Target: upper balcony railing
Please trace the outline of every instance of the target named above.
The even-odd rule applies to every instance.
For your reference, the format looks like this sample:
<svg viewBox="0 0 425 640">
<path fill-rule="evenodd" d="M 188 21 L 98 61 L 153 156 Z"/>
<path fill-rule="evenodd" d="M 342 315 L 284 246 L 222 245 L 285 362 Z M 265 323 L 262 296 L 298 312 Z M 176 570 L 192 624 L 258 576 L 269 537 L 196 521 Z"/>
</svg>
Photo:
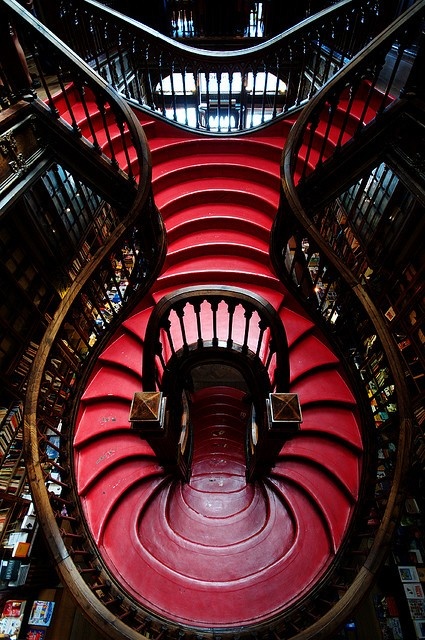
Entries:
<svg viewBox="0 0 425 640">
<path fill-rule="evenodd" d="M 49 22 L 60 37 L 109 83 L 134 105 L 142 107 L 183 126 L 207 132 L 224 133 L 239 132 L 257 127 L 300 107 L 380 30 L 387 14 L 379 2 L 345 0 L 307 19 L 268 41 L 253 47 L 230 51 L 211 51 L 184 45 L 93 0 L 73 0 L 59 4 L 60 16 L 49 16 Z M 35 52 L 38 69 L 42 73 L 41 52 Z"/>
</svg>

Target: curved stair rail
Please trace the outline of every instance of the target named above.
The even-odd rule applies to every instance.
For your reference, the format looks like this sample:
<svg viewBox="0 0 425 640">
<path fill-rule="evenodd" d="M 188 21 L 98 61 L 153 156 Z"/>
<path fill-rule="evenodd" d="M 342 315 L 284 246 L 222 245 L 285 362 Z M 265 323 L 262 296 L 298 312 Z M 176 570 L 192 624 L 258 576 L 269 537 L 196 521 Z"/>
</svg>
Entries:
<svg viewBox="0 0 425 640">
<path fill-rule="evenodd" d="M 353 154 L 362 142 L 362 133 L 367 127 L 371 138 L 374 124 L 382 125 L 397 100 L 393 92 L 405 49 L 417 43 L 418 32 L 425 13 L 425 2 L 418 2 L 371 44 L 369 48 L 358 54 L 346 68 L 336 75 L 305 109 L 291 130 L 282 160 L 282 195 L 280 208 L 272 234 L 272 259 L 282 279 L 293 287 L 327 330 L 338 340 L 338 335 L 343 335 L 342 347 L 356 372 L 374 342 L 374 348 L 388 376 L 385 384 L 396 396 L 397 413 L 382 418 L 389 423 L 382 433 L 377 433 L 377 449 L 388 439 L 396 443 L 388 486 L 383 487 L 377 478 L 374 496 L 369 496 L 372 505 L 368 541 L 363 548 L 363 558 L 354 569 L 340 597 L 318 623 L 311 625 L 312 638 L 334 632 L 370 589 L 389 551 L 392 537 L 403 505 L 404 489 L 403 481 L 409 464 L 412 419 L 407 386 L 398 348 L 389 331 L 384 318 L 373 302 L 368 286 L 360 277 L 359 264 L 362 260 L 362 253 L 352 254 L 344 243 L 337 242 L 338 222 L 336 207 L 320 210 L 337 195 L 335 183 L 331 188 L 332 177 L 338 181 L 338 166 L 345 172 L 345 184 L 356 179 L 354 169 L 348 174 L 347 154 Z M 394 63 L 384 85 L 382 72 L 386 56 L 394 52 Z M 363 110 L 357 114 L 353 125 L 355 95 L 362 95 Z M 323 187 L 319 204 L 314 205 L 314 187 L 317 179 Z M 295 638 L 303 639 L 308 636 L 301 631 Z M 360 374 L 359 381 L 365 386 L 365 382 Z M 341 180 L 340 192 L 345 189 Z"/>
<path fill-rule="evenodd" d="M 1 4 L 2 16 L 12 20 L 21 35 L 31 34 L 31 46 L 48 54 L 56 74 L 57 86 L 74 126 L 58 120 L 55 101 L 44 78 L 47 106 L 37 100 L 30 102 L 38 120 L 50 132 L 49 141 L 55 157 L 65 156 L 66 162 L 74 162 L 76 175 L 81 174 L 81 156 L 85 159 L 83 180 L 92 181 L 108 202 L 114 202 L 114 221 L 106 236 L 99 236 L 87 255 L 79 255 L 80 263 L 69 280 L 68 287 L 41 341 L 28 378 L 24 415 L 24 453 L 31 490 L 40 522 L 59 575 L 81 608 L 89 610 L 94 622 L 109 635 L 111 627 L 115 625 L 121 629 L 119 637 L 140 637 L 134 629 L 126 636 L 127 626 L 120 619 L 133 614 L 130 609 L 120 610 L 121 597 L 111 595 L 111 581 L 100 571 L 95 545 L 91 544 L 75 504 L 71 463 L 67 451 L 71 436 L 70 430 L 73 400 L 89 366 L 93 364 L 102 341 L 118 323 L 137 298 L 150 287 L 162 265 L 165 255 L 164 226 L 152 199 L 150 155 L 141 126 L 126 103 L 82 61 L 13 0 L 6 0 Z M 81 135 L 79 120 L 90 119 L 86 107 L 89 101 L 97 105 L 96 121 Z M 6 68 L 10 103 L 20 98 L 13 85 L 13 69 Z M 137 621 L 137 627 L 147 626 L 148 620 Z M 113 152 L 120 144 L 121 139 L 121 154 Z"/>
<path fill-rule="evenodd" d="M 213 133 L 230 133 L 253 129 L 300 107 L 349 59 L 366 44 L 381 30 L 386 13 L 379 3 L 367 1 L 361 3 L 345 0 L 313 16 L 269 41 L 250 48 L 236 51 L 210 51 L 181 44 L 93 0 L 75 0 L 60 4 L 60 17 L 52 28 L 100 74 L 134 105 L 140 106 L 183 126 Z"/>
</svg>

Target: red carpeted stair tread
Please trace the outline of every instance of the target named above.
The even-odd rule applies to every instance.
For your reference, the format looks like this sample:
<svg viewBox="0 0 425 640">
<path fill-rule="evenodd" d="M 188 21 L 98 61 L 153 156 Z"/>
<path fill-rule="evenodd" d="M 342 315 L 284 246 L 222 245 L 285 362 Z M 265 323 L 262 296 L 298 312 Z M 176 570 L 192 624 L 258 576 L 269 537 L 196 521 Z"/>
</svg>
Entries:
<svg viewBox="0 0 425 640">
<path fill-rule="evenodd" d="M 320 434 L 306 434 L 302 433 L 286 442 L 279 455 L 279 461 L 276 466 L 283 466 L 287 459 L 298 461 L 305 474 L 314 479 L 316 467 L 332 476 L 335 484 L 345 488 L 347 492 L 353 499 L 353 505 L 358 493 L 360 469 L 359 456 L 350 449 L 340 442 L 330 440 Z"/>
<path fill-rule="evenodd" d="M 75 471 L 80 494 L 87 493 L 92 483 L 101 482 L 101 477 L 117 466 L 124 465 L 127 461 L 138 458 L 140 465 L 139 477 L 143 477 L 143 468 L 145 464 L 158 466 L 150 446 L 135 432 L 128 429 L 101 434 L 95 441 L 86 442 L 79 446 L 78 462 L 84 460 L 84 464 L 77 464 Z"/>
<path fill-rule="evenodd" d="M 144 474 L 139 474 L 142 467 L 139 458 L 128 461 L 120 467 L 110 468 L 107 479 L 103 477 L 101 482 L 90 488 L 90 500 L 81 495 L 83 507 L 91 524 L 91 529 L 96 541 L 99 546 L 105 530 L 108 526 L 109 520 L 115 516 L 115 511 L 120 502 L 127 499 L 127 492 L 137 488 L 139 508 L 144 504 L 153 499 L 157 491 L 162 489 L 163 485 L 167 483 L 167 479 L 162 468 L 155 464 L 146 462 L 143 468 Z"/>
<path fill-rule="evenodd" d="M 276 213 L 276 207 L 273 203 L 255 193 L 240 190 L 230 192 L 231 202 L 228 201 L 229 194 L 227 190 L 220 189 L 212 190 L 207 189 L 197 193 L 195 201 L 190 194 L 180 194 L 172 201 L 162 204 L 161 213 L 167 225 L 170 218 L 175 219 L 180 223 L 191 218 L 197 210 L 201 214 L 210 215 L 216 213 L 222 217 L 226 215 L 232 215 L 233 211 L 240 212 L 249 220 L 261 224 L 263 220 L 265 228 L 270 228 Z"/>
<path fill-rule="evenodd" d="M 101 397 L 86 403 L 81 404 L 77 422 L 79 428 L 75 431 L 74 438 L 74 447 L 78 448 L 83 445 L 89 444 L 91 440 L 98 439 L 103 436 L 123 429 L 127 431 L 130 427 L 129 417 L 130 407 L 128 398 L 119 398 L 115 396 L 108 398 L 107 404 L 104 403 L 104 396 L 99 396 Z"/>
<path fill-rule="evenodd" d="M 306 373 L 320 366 L 336 365 L 339 361 L 335 354 L 320 340 L 315 336 L 311 334 L 306 334 L 303 340 L 298 341 L 295 345 L 291 347 L 289 354 L 290 366 L 290 380 L 293 382 Z"/>
<path fill-rule="evenodd" d="M 272 471 L 270 478 L 272 482 L 276 478 L 283 479 L 287 482 L 291 482 L 310 496 L 311 501 L 320 512 L 331 537 L 333 551 L 336 552 L 343 539 L 348 527 L 353 504 L 345 492 L 326 471 L 316 467 L 313 474 L 309 466 L 300 464 L 298 460 L 286 460 L 283 462 L 279 462 Z"/>
<path fill-rule="evenodd" d="M 344 407 L 332 405 L 324 406 L 322 404 L 316 405 L 304 405 L 302 411 L 302 423 L 301 427 L 304 433 L 310 431 L 323 433 L 327 435 L 331 438 L 341 439 L 347 445 L 361 452 L 363 448 L 362 439 L 359 427 L 358 419 L 352 409 Z"/>
<path fill-rule="evenodd" d="M 216 261 L 216 266 L 223 267 L 230 270 L 234 270 L 238 268 L 236 264 L 239 259 L 241 264 L 253 264 L 260 265 L 265 263 L 262 270 L 265 273 L 270 273 L 268 266 L 269 260 L 268 255 L 268 251 L 264 249 L 264 245 L 260 247 L 249 246 L 243 243 L 244 237 L 238 242 L 227 242 L 218 240 L 203 244 L 192 243 L 190 236 L 189 236 L 187 245 L 175 250 L 172 244 L 169 248 L 166 259 L 165 270 L 172 272 L 172 267 L 182 263 L 193 262 L 195 271 L 196 269 L 195 265 L 199 258 L 204 258 L 208 264 L 210 256 Z"/>
<path fill-rule="evenodd" d="M 255 229 L 251 231 L 248 225 L 244 225 L 242 230 L 238 231 L 234 223 L 233 228 L 220 228 L 220 226 L 211 224 L 210 229 L 205 229 L 205 224 L 200 225 L 201 228 L 197 228 L 189 222 L 188 224 L 191 228 L 191 232 L 187 234 L 185 229 L 175 229 L 175 233 L 167 235 L 169 250 L 169 255 L 186 249 L 188 240 L 191 244 L 191 248 L 195 253 L 196 247 L 200 247 L 202 252 L 204 246 L 210 246 L 217 244 L 228 244 L 236 247 L 242 244 L 251 248 L 268 253 L 269 244 L 266 239 L 262 237 L 262 233 L 255 234 Z"/>
<path fill-rule="evenodd" d="M 187 217 L 181 222 L 170 228 L 170 221 L 167 219 L 167 237 L 169 245 L 172 244 L 174 248 L 179 248 L 177 244 L 195 240 L 199 242 L 198 238 L 205 238 L 206 242 L 210 243 L 214 241 L 222 242 L 222 236 L 229 238 L 231 242 L 250 245 L 257 242 L 262 249 L 265 243 L 268 250 L 270 239 L 269 228 L 241 217 L 237 218 L 233 210 L 231 215 L 220 216 L 215 212 L 208 216 Z"/>
<path fill-rule="evenodd" d="M 265 180 L 279 179 L 280 173 L 280 156 L 267 145 L 257 145 L 257 154 L 249 155 L 249 149 L 253 145 L 233 145 L 226 140 L 227 150 L 221 154 L 218 149 L 218 140 L 216 141 L 204 141 L 202 146 L 198 144 L 194 148 L 194 141 L 180 144 L 170 148 L 165 146 L 161 149 L 152 150 L 153 170 L 153 178 L 154 182 L 176 172 L 191 170 L 197 172 L 202 169 L 205 173 L 217 167 L 221 167 L 224 175 L 234 167 L 244 167 L 248 173 L 258 172 L 258 176 L 263 175 Z M 199 154 L 193 153 L 199 147 Z"/>
<path fill-rule="evenodd" d="M 290 347 L 295 344 L 298 340 L 314 329 L 314 324 L 310 319 L 287 306 L 282 306 L 278 311 L 284 326 L 287 338 L 288 344 Z M 285 301 L 286 303 L 287 297 L 286 296 Z"/>
<path fill-rule="evenodd" d="M 131 399 L 136 389 L 140 388 L 141 382 L 141 370 L 130 370 L 105 363 L 88 384 L 82 397 L 82 400 L 87 401 L 110 397 L 126 398 Z"/>
<path fill-rule="evenodd" d="M 269 232 L 272 220 L 271 211 L 263 210 L 255 206 L 259 204 L 263 205 L 264 201 L 253 199 L 248 206 L 241 202 L 229 204 L 220 201 L 203 204 L 198 202 L 194 204 L 191 198 L 186 197 L 186 203 L 183 198 L 179 200 L 180 207 L 176 209 L 172 206 L 165 205 L 161 212 L 165 221 L 168 234 L 174 233 L 175 229 L 179 234 L 186 229 L 186 225 L 192 223 L 195 228 L 209 228 L 210 224 L 219 225 L 224 229 L 230 228 L 237 229 L 244 225 L 256 230 L 261 237 L 269 236 Z"/>
<path fill-rule="evenodd" d="M 310 376 L 302 378 L 291 385 L 291 392 L 299 394 L 301 404 L 320 403 L 328 403 L 345 404 L 355 406 L 356 402 L 352 392 L 347 383 L 339 372 L 335 370 L 324 370 L 315 373 L 314 382 Z"/>
<path fill-rule="evenodd" d="M 239 170 L 240 175 L 233 176 L 215 175 L 207 175 L 199 176 L 195 173 L 191 176 L 180 176 L 184 181 L 178 180 L 179 176 L 174 176 L 172 181 L 169 177 L 164 178 L 162 182 L 156 180 L 153 184 L 153 189 L 157 206 L 161 210 L 167 203 L 176 198 L 181 198 L 189 195 L 193 198 L 198 198 L 198 193 L 209 192 L 213 194 L 214 190 L 226 195 L 226 200 L 231 207 L 233 201 L 237 203 L 246 199 L 246 195 L 251 193 L 258 198 L 261 198 L 267 202 L 275 204 L 276 208 L 278 203 L 278 190 L 259 180 L 253 179 L 250 183 L 245 172 L 245 167 L 236 168 L 235 173 Z"/>
<path fill-rule="evenodd" d="M 175 277 L 177 282 L 180 278 L 180 286 L 189 286 L 200 279 L 204 273 L 204 280 L 211 282 L 224 282 L 226 274 L 236 271 L 245 273 L 249 279 L 255 279 L 262 275 L 266 277 L 270 273 L 266 265 L 260 264 L 255 260 L 254 256 L 241 256 L 236 254 L 243 249 L 246 254 L 246 248 L 226 245 L 222 247 L 226 254 L 218 253 L 215 245 L 211 246 L 206 245 L 195 258 L 190 255 L 190 249 L 173 254 L 171 262 L 161 274 L 159 278 L 159 284 L 166 283 L 168 279 Z M 192 273 L 192 280 L 189 278 Z M 167 256 L 167 261 L 171 258 Z"/>
<path fill-rule="evenodd" d="M 152 306 L 146 306 L 149 301 L 143 300 L 141 309 L 137 309 L 127 318 L 123 322 L 123 326 L 126 331 L 130 333 L 143 344 L 144 340 L 145 332 L 147 323 L 152 312 Z"/>
<path fill-rule="evenodd" d="M 100 360 L 104 362 L 114 363 L 128 368 L 133 371 L 141 371 L 143 351 L 142 343 L 133 335 L 127 332 L 116 338 L 102 353 Z"/>
<path fill-rule="evenodd" d="M 193 483 L 176 487 L 174 494 L 169 500 L 169 505 L 167 510 L 168 524 L 176 537 L 184 539 L 194 545 L 201 547 L 221 546 L 227 547 L 242 543 L 260 535 L 264 529 L 267 522 L 267 506 L 264 502 L 262 492 L 259 488 L 243 483 L 243 476 L 239 478 L 240 486 L 236 484 L 235 478 L 223 478 L 222 492 L 213 493 L 206 490 L 197 490 Z"/>
<path fill-rule="evenodd" d="M 152 294 L 159 293 L 161 295 L 162 291 L 171 291 L 184 286 L 200 286 L 213 285 L 219 283 L 224 286 L 238 286 L 241 288 L 245 288 L 249 291 L 258 287 L 279 287 L 276 277 L 264 272 L 260 273 L 257 271 L 253 272 L 249 270 L 239 272 L 235 283 L 235 273 L 219 267 L 212 260 L 208 265 L 209 268 L 191 272 L 189 263 L 189 270 L 173 270 L 172 273 L 164 272 L 152 287 Z"/>
</svg>

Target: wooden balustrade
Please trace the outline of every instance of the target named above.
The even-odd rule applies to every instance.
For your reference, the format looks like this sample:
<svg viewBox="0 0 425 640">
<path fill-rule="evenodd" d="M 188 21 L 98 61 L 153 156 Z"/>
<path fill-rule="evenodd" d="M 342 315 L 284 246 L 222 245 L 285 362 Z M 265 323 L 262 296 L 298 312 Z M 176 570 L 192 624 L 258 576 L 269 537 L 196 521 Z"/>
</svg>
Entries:
<svg viewBox="0 0 425 640">
<path fill-rule="evenodd" d="M 188 411 L 190 406 L 180 400 L 195 387 L 192 374 L 197 365 L 212 362 L 227 362 L 242 373 L 253 407 L 258 435 L 254 443 L 248 434 L 246 441 L 246 477 L 251 481 L 260 473 L 264 474 L 275 462 L 283 443 L 288 436 L 290 420 L 279 428 L 268 416 L 267 403 L 270 397 L 284 396 L 289 387 L 289 367 L 288 348 L 285 329 L 278 315 L 266 300 L 237 288 L 223 286 L 204 289 L 188 288 L 166 296 L 158 303 L 149 320 L 146 330 L 142 377 L 144 393 L 136 392 L 130 414 L 132 424 L 150 444 L 163 465 L 178 467 L 178 472 L 186 481 L 190 476 L 191 446 L 187 446 L 184 455 L 180 450 L 181 437 L 185 437 L 191 444 L 193 438 Z M 159 403 L 153 430 L 151 418 L 153 395 L 157 403 L 162 401 L 161 392 L 166 396 L 168 418 L 160 423 Z M 139 419 L 145 397 L 149 402 L 149 419 Z M 247 423 L 247 434 L 251 433 L 251 422 Z"/>
<path fill-rule="evenodd" d="M 297 122 L 285 151 L 284 162 L 284 173 L 293 176 L 296 184 L 301 183 L 314 172 L 316 180 L 321 180 L 320 171 L 326 163 L 330 163 L 349 144 L 354 145 L 361 137 L 362 132 L 375 120 L 381 122 L 387 109 L 399 98 L 401 92 L 409 92 L 409 74 L 414 75 L 409 59 L 406 55 L 408 51 L 417 49 L 421 36 L 420 26 L 424 11 L 422 2 L 418 2 L 374 40 L 372 45 L 365 51 L 358 53 L 349 64 L 329 81 L 325 91 L 319 93 L 306 107 Z M 338 178 L 332 173 L 333 181 L 340 185 Z M 347 171 L 345 165 L 343 171 Z"/>
<path fill-rule="evenodd" d="M 150 166 L 146 143 L 139 122 L 130 108 L 122 101 L 117 101 L 116 95 L 109 85 L 60 40 L 39 23 L 37 19 L 13 0 L 2 0 L 0 7 L 2 24 L 12 22 L 25 44 L 26 53 L 31 56 L 37 68 L 45 96 L 44 104 L 38 103 L 40 117 L 49 115 L 56 119 L 59 115 L 52 87 L 61 94 L 61 99 L 64 130 L 62 136 L 66 137 L 67 129 L 70 140 L 84 139 L 85 143 L 91 147 L 95 155 L 101 157 L 107 168 L 127 177 L 122 187 L 121 197 L 130 204 L 130 199 L 125 200 L 125 194 L 135 195 L 128 183 L 143 183 L 149 178 Z M 9 105 L 18 101 L 22 96 L 15 86 L 15 70 L 8 58 L 2 60 L 3 90 Z M 26 99 L 34 100 L 36 96 L 29 86 L 26 89 Z M 48 56 L 48 72 L 43 71 L 41 57 L 44 61 Z M 85 129 L 81 132 L 80 123 L 85 120 Z M 133 166 L 131 156 L 138 159 Z M 99 165 L 99 157 L 95 162 Z"/>
<path fill-rule="evenodd" d="M 265 368 L 267 381 L 263 390 L 287 391 L 289 382 L 289 374 L 286 336 L 282 323 L 270 305 L 264 300 L 237 288 L 221 287 L 210 287 L 206 289 L 189 288 L 180 290 L 175 294 L 163 298 L 156 307 L 147 326 L 143 364 L 143 388 L 151 390 L 167 385 L 166 377 L 176 366 L 186 370 L 186 361 L 190 362 L 194 358 L 208 357 L 208 353 L 215 349 L 220 351 L 221 357 L 225 359 L 227 350 L 234 359 L 240 354 L 249 360 L 251 369 Z M 240 322 L 236 322 L 235 313 L 244 318 L 243 332 L 240 331 Z M 251 390 L 254 397 L 256 384 Z M 259 379 L 265 379 L 263 373 Z M 192 332 L 195 326 L 196 335 Z"/>
<path fill-rule="evenodd" d="M 357 376 L 358 384 L 366 386 L 366 374 L 362 367 L 374 352 L 379 360 L 379 369 L 385 371 L 385 384 L 394 399 L 392 416 L 377 406 L 375 415 L 381 416 L 377 438 L 377 449 L 389 438 L 394 445 L 385 484 L 376 479 L 374 491 L 366 487 L 365 500 L 356 520 L 356 529 L 333 577 L 334 584 L 344 583 L 344 592 L 336 602 L 331 602 L 322 619 L 296 635 L 297 640 L 303 640 L 325 628 L 331 634 L 369 589 L 388 551 L 400 512 L 403 495 L 403 483 L 409 464 L 412 419 L 407 387 L 398 349 L 379 310 L 374 305 L 367 283 L 361 276 L 362 246 L 354 246 L 348 239 L 340 241 L 337 208 L 329 204 L 338 187 L 342 191 L 348 179 L 355 180 L 355 169 L 349 171 L 345 162 L 367 127 L 369 140 L 375 140 L 372 133 L 374 121 L 379 124 L 399 94 L 395 87 L 409 86 L 409 78 L 399 78 L 404 49 L 418 45 L 418 30 L 425 11 L 425 2 L 418 2 L 330 81 L 325 89 L 317 94 L 305 109 L 291 131 L 282 161 L 282 198 L 272 235 L 272 259 L 282 278 L 296 291 L 327 332 L 341 338 L 341 345 Z M 313 194 L 315 181 L 321 181 L 321 198 L 315 207 L 309 194 Z M 362 108 L 354 114 L 357 97 L 360 93 Z M 337 165 L 348 175 L 339 182 Z M 323 135 L 323 143 L 318 145 L 317 141 L 320 131 Z M 389 55 L 396 41 L 397 54 Z M 390 69 L 383 70 L 392 57 Z"/>
</svg>

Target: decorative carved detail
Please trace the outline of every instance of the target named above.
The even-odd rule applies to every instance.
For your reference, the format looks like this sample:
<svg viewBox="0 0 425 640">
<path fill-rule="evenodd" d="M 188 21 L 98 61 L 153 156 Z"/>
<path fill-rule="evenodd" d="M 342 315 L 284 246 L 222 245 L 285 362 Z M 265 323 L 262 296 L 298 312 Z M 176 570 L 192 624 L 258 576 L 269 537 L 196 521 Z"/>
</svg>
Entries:
<svg viewBox="0 0 425 640">
<path fill-rule="evenodd" d="M 14 173 L 20 175 L 22 175 L 27 171 L 28 167 L 27 163 L 22 153 L 20 153 L 16 155 L 16 160 L 9 162 L 9 165 Z"/>
<path fill-rule="evenodd" d="M 141 430 L 145 433 L 149 432 L 160 433 L 164 431 L 165 398 L 163 397 L 162 392 L 135 392 L 131 406 L 129 420 L 134 428 Z"/>
<path fill-rule="evenodd" d="M 269 431 L 279 433 L 297 431 L 302 420 L 301 409 L 299 401 L 298 394 L 290 393 L 271 393 L 269 396 Z"/>
<path fill-rule="evenodd" d="M 15 136 L 10 131 L 0 136 L 0 150 L 4 158 L 11 158 L 8 163 L 9 166 L 14 174 L 22 175 L 28 168 L 26 160 L 22 152 L 18 152 L 18 144 Z"/>
<path fill-rule="evenodd" d="M 7 132 L 0 137 L 0 150 L 4 157 L 7 157 L 17 149 L 17 144 L 16 139 L 11 132 Z"/>
<path fill-rule="evenodd" d="M 46 145 L 37 133 L 36 120 L 34 115 L 27 116 L 20 120 L 16 120 L 8 130 L 1 133 L 0 138 L 0 193 L 4 192 L 29 172 L 30 168 L 34 163 L 44 152 Z"/>
</svg>

